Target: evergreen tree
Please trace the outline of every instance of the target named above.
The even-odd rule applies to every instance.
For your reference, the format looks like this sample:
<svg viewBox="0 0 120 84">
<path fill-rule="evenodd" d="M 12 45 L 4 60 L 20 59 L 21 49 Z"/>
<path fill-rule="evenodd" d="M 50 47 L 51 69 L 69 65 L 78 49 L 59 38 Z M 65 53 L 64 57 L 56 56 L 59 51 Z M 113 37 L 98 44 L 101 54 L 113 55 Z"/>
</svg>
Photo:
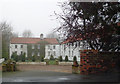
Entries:
<svg viewBox="0 0 120 84">
<path fill-rule="evenodd" d="M 54 60 L 54 58 L 52 54 L 50 57 L 50 60 Z"/>
<path fill-rule="evenodd" d="M 73 61 L 77 61 L 77 57 L 75 55 L 73 58 Z"/>
<path fill-rule="evenodd" d="M 63 59 L 62 60 L 62 56 L 61 57 L 60 55 L 59 60 L 61 63 Z"/>
<path fill-rule="evenodd" d="M 13 51 L 11 58 L 15 61 L 17 62 L 19 59 L 18 60 L 18 55 L 14 52 Z"/>
<path fill-rule="evenodd" d="M 36 60 L 36 56 L 34 56 L 36 55 L 32 56 L 32 61 L 35 62 Z"/>
<path fill-rule="evenodd" d="M 22 53 L 21 60 L 23 62 L 25 62 L 25 54 L 26 56 L 25 52 L 23 55 Z"/>
<path fill-rule="evenodd" d="M 44 62 L 44 57 L 42 55 L 41 60 L 41 62 Z"/>
<path fill-rule="evenodd" d="M 66 56 L 65 59 L 66 63 L 68 60 L 68 56 Z"/>
</svg>

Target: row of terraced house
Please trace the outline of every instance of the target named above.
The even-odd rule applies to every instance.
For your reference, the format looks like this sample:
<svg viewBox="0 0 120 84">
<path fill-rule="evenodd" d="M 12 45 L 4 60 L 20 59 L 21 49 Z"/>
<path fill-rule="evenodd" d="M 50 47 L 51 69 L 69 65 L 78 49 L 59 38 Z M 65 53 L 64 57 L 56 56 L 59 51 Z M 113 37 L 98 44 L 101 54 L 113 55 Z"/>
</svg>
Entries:
<svg viewBox="0 0 120 84">
<path fill-rule="evenodd" d="M 76 56 L 78 62 L 79 60 L 80 62 L 80 50 L 86 49 L 85 48 L 84 46 L 83 48 L 83 43 L 82 41 L 79 45 L 79 42 L 75 41 L 77 42 L 73 42 L 75 43 L 71 45 L 67 45 L 68 41 L 60 42 L 55 38 L 44 38 L 43 35 L 42 33 L 40 36 L 40 38 L 32 38 L 28 37 L 30 38 L 20 37 L 12 38 L 10 42 L 10 59 L 11 57 L 14 52 L 18 55 L 25 53 L 26 53 L 26 57 L 31 57 L 35 55 L 36 56 L 39 58 L 42 56 L 44 56 L 44 59 L 50 59 L 51 54 L 54 58 L 59 58 L 59 56 L 62 56 L 63 60 L 65 59 L 65 56 L 68 56 L 68 60 L 73 61 L 73 57 Z"/>
</svg>

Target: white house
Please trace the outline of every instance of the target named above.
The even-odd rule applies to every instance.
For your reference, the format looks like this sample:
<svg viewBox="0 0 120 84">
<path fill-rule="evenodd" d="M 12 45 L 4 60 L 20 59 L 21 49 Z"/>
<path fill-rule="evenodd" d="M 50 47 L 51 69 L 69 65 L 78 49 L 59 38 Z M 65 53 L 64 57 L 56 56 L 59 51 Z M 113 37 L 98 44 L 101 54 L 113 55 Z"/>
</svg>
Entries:
<svg viewBox="0 0 120 84">
<path fill-rule="evenodd" d="M 71 61 L 73 61 L 74 56 L 76 56 L 78 62 L 79 60 L 80 62 L 80 50 L 88 49 L 87 45 L 88 47 L 88 45 L 83 43 L 82 41 L 80 42 L 77 41 L 72 44 L 68 44 L 68 41 L 65 41 L 61 43 L 60 48 L 60 54 L 63 58 L 64 60 L 67 55 L 69 57 L 67 58 Z M 84 44 L 85 46 L 86 47 L 83 46 Z"/>
<path fill-rule="evenodd" d="M 52 54 L 54 57 L 54 58 L 58 58 L 59 56 L 59 44 L 56 38 L 43 38 L 43 33 L 42 35 L 41 33 L 40 38 L 26 38 L 22 37 L 12 38 L 10 44 L 10 59 L 11 57 L 14 52 L 19 56 L 24 53 L 26 53 L 26 57 L 33 56 L 35 55 L 39 57 L 43 56 L 43 49 L 45 52 L 44 57 L 46 58 L 44 59 L 49 59 Z M 42 45 L 45 45 L 45 48 L 42 47 Z"/>
<path fill-rule="evenodd" d="M 42 35 L 41 33 L 40 38 L 27 38 L 21 37 L 13 38 L 11 39 L 10 48 L 10 58 L 14 52 L 18 55 L 20 56 L 21 54 L 26 53 L 26 57 L 30 57 L 34 56 L 34 55 L 38 57 L 38 58 L 44 55 L 44 59 L 50 59 L 51 55 L 55 58 L 59 58 L 59 56 L 62 56 L 63 60 L 65 60 L 65 57 L 68 56 L 68 60 L 73 61 L 74 56 L 76 56 L 78 62 L 79 60 L 80 62 L 80 50 L 87 49 L 88 46 L 86 45 L 88 44 L 84 45 L 87 47 L 85 47 L 82 46 L 86 43 L 81 42 L 83 41 L 79 42 L 77 41 L 72 44 L 68 45 L 69 41 L 65 41 L 61 43 L 60 44 L 56 38 L 43 38 L 43 33 Z M 44 47 L 41 46 L 45 45 L 44 46 Z"/>
<path fill-rule="evenodd" d="M 45 58 L 43 59 L 50 59 L 51 54 L 54 58 L 59 58 L 60 54 L 59 49 L 60 45 L 58 44 L 49 44 L 45 46 Z"/>
</svg>

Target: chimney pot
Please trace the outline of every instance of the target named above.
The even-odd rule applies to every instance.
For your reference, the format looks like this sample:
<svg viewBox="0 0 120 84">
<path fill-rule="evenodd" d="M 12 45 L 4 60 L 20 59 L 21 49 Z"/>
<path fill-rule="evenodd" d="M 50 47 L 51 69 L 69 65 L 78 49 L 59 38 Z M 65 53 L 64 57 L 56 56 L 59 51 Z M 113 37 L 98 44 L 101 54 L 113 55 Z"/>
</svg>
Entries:
<svg viewBox="0 0 120 84">
<path fill-rule="evenodd" d="M 42 41 L 43 37 L 43 34 L 40 34 L 40 38 Z"/>
</svg>

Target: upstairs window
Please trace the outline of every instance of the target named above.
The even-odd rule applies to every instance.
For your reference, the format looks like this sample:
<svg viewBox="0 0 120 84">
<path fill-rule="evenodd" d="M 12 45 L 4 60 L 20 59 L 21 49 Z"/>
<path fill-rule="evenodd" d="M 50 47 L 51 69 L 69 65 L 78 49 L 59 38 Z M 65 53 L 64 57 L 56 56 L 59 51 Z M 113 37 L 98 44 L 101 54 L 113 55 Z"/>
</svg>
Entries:
<svg viewBox="0 0 120 84">
<path fill-rule="evenodd" d="M 56 56 L 56 52 L 54 50 L 54 56 Z"/>
<path fill-rule="evenodd" d="M 54 49 L 57 47 L 54 45 L 53 48 Z"/>
<path fill-rule="evenodd" d="M 15 45 L 15 48 L 17 48 L 17 45 Z"/>
<path fill-rule="evenodd" d="M 23 45 L 21 45 L 21 48 L 23 48 Z"/>
<path fill-rule="evenodd" d="M 50 49 L 50 45 L 48 45 L 48 49 Z"/>
</svg>

